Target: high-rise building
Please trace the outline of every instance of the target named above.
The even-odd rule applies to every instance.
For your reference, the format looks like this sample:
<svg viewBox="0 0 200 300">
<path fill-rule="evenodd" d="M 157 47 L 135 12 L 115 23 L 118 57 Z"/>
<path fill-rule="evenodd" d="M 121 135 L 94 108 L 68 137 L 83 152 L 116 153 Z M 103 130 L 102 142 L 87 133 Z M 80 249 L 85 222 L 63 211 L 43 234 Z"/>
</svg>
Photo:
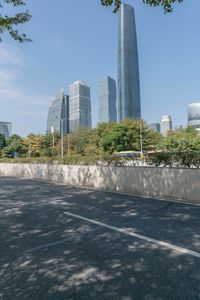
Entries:
<svg viewBox="0 0 200 300">
<path fill-rule="evenodd" d="M 152 123 L 148 125 L 150 126 L 149 127 L 155 131 L 160 133 L 160 124 L 158 123 Z"/>
<path fill-rule="evenodd" d="M 3 134 L 7 139 L 12 133 L 12 126 L 11 122 L 6 122 L 0 121 L 0 134 Z"/>
<path fill-rule="evenodd" d="M 49 133 L 54 132 L 61 133 L 63 132 L 64 134 L 69 132 L 69 96 L 64 94 L 64 89 L 60 89 L 57 93 L 55 97 L 50 105 L 48 113 L 47 121 L 47 125 L 46 132 Z"/>
<path fill-rule="evenodd" d="M 161 131 L 163 135 L 166 135 L 168 131 L 172 130 L 172 123 L 171 116 L 167 115 L 163 115 L 165 116 L 162 116 L 161 125 Z"/>
<path fill-rule="evenodd" d="M 92 126 L 91 113 L 91 104 L 90 93 L 90 89 L 86 84 L 81 81 L 77 81 L 70 85 L 70 87 L 69 106 L 70 132 L 73 132 L 81 128 L 91 128 Z"/>
<path fill-rule="evenodd" d="M 122 4 L 120 9 L 119 16 L 119 28 L 118 51 L 118 85 L 117 106 L 118 122 L 126 118 L 141 118 L 140 90 L 139 73 L 138 53 L 137 46 L 136 28 L 135 21 L 134 8 L 127 4 Z"/>
<path fill-rule="evenodd" d="M 192 103 L 188 105 L 188 125 L 191 125 L 192 126 L 198 130 L 200 130 L 200 103 Z"/>
<path fill-rule="evenodd" d="M 99 82 L 99 122 L 106 122 L 117 121 L 116 101 L 116 85 L 115 80 L 107 76 L 107 77 Z"/>
</svg>

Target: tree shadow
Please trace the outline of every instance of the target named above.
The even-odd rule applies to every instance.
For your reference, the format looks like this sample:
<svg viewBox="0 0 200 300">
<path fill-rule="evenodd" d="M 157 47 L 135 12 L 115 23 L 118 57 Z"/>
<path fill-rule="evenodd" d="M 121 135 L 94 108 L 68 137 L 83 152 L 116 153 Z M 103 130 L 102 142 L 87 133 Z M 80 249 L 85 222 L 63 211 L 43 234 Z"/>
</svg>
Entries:
<svg viewBox="0 0 200 300">
<path fill-rule="evenodd" d="M 200 208 L 188 205 L 109 193 L 75 188 L 69 188 L 49 183 L 0 177 L 0 187 L 0 299 L 121 299 L 125 300 L 134 299 L 200 299 L 200 259 L 189 255 L 181 255 L 177 252 L 121 233 L 86 222 L 64 214 L 66 211 L 76 214 L 114 226 L 127 229 L 157 239 L 163 240 L 193 250 L 199 251 L 200 247 Z"/>
</svg>

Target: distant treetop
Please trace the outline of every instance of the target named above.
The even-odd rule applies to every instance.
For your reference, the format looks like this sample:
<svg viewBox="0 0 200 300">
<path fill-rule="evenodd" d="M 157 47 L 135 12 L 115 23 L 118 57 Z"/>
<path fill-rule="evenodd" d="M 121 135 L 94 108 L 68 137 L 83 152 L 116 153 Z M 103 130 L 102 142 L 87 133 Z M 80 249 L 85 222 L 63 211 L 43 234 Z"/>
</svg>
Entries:
<svg viewBox="0 0 200 300">
<path fill-rule="evenodd" d="M 26 34 L 22 33 L 19 32 L 15 27 L 21 24 L 23 24 L 31 20 L 31 16 L 27 10 L 25 11 L 20 12 L 10 16 L 3 14 L 4 8 L 5 6 L 10 5 L 17 7 L 26 5 L 25 1 L 23 0 L 0 0 L 0 41 L 1 41 L 3 33 L 8 32 L 12 38 L 21 43 L 26 42 L 30 42 L 31 40 Z M 172 12 L 173 10 L 173 4 L 178 3 L 180 3 L 184 0 L 138 0 L 136 1 L 141 1 L 145 4 L 152 6 L 162 6 L 164 10 L 165 13 Z M 109 6 L 113 7 L 113 11 L 116 12 L 118 11 L 122 2 L 122 0 L 100 0 L 102 5 L 107 7 Z"/>
<path fill-rule="evenodd" d="M 28 22 L 31 18 L 31 16 L 28 12 L 27 10 L 22 12 L 20 12 L 10 16 L 3 14 L 3 10 L 5 6 L 10 5 L 14 6 L 15 7 L 24 6 L 25 2 L 22 0 L 0 0 L 0 42 L 2 39 L 2 35 L 4 32 L 8 32 L 12 38 L 21 43 L 24 42 L 30 42 L 31 40 L 27 35 L 16 30 L 15 26 Z"/>
<path fill-rule="evenodd" d="M 138 0 L 141 1 L 145 4 L 152 6 L 162 6 L 164 10 L 165 13 L 172 12 L 173 10 L 173 4 L 176 3 L 180 3 L 184 0 Z M 105 6 L 113 6 L 113 11 L 116 12 L 118 11 L 122 2 L 122 0 L 101 0 L 101 4 Z"/>
</svg>

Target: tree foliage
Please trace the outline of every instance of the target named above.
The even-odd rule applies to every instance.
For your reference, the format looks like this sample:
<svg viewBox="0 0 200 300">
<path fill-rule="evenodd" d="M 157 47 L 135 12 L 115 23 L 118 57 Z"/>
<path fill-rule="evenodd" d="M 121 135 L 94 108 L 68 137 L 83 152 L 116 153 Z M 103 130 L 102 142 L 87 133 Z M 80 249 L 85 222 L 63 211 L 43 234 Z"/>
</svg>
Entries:
<svg viewBox="0 0 200 300">
<path fill-rule="evenodd" d="M 17 8 L 25 5 L 25 2 L 22 0 L 0 0 L 0 42 L 2 38 L 2 34 L 5 32 L 8 32 L 12 38 L 16 40 L 21 43 L 31 41 L 31 40 L 26 34 L 22 33 L 19 32 L 15 27 L 21 24 L 23 24 L 27 22 L 31 19 L 31 16 L 26 9 L 26 11 L 19 12 L 9 16 L 8 15 L 3 13 L 4 11 L 5 6 L 11 5 Z"/>
<path fill-rule="evenodd" d="M 110 153 L 122 151 L 141 151 L 141 139 L 142 143 L 143 150 L 154 150 L 157 146 L 160 141 L 161 137 L 158 133 L 148 127 L 146 123 L 140 120 L 125 119 L 122 123 L 113 123 L 111 128 L 108 133 L 103 135 L 101 139 L 100 145 L 104 151 Z"/>
<path fill-rule="evenodd" d="M 187 128 L 183 129 L 178 129 L 170 132 L 162 141 L 160 148 L 164 150 L 171 151 L 187 152 L 196 151 L 200 151 L 200 136 L 199 136 L 197 131 L 192 127 L 188 126 Z"/>
<path fill-rule="evenodd" d="M 5 6 L 10 5 L 14 6 L 15 7 L 20 7 L 26 5 L 25 1 L 23 0 L 0 0 L 0 42 L 2 38 L 2 34 L 5 32 L 8 32 L 12 38 L 21 43 L 26 42 L 30 42 L 31 40 L 26 34 L 22 33 L 19 32 L 15 27 L 30 21 L 31 17 L 31 16 L 27 10 L 26 11 L 22 11 L 9 16 L 3 13 Z M 172 12 L 173 10 L 173 5 L 176 3 L 180 3 L 184 0 L 138 0 L 150 6 L 162 6 L 164 10 L 165 13 Z M 114 13 L 118 11 L 122 2 L 121 0 L 100 0 L 102 5 L 107 7 L 112 5 Z"/>
<path fill-rule="evenodd" d="M 149 155 L 149 163 L 155 166 L 159 166 L 182 167 L 189 167 L 194 166 L 200 168 L 200 137 L 198 131 L 193 128 L 194 127 L 189 126 L 184 129 L 178 129 L 169 132 L 167 136 L 163 137 L 159 145 L 158 146 L 159 152 L 155 152 Z"/>
<path fill-rule="evenodd" d="M 108 134 L 102 139 L 100 144 L 105 152 L 113 153 L 115 151 L 121 151 L 126 149 L 128 143 L 127 128 L 124 124 L 116 124 L 109 134 Z"/>
<path fill-rule="evenodd" d="M 139 0 L 144 2 L 143 3 L 148 5 L 151 6 L 162 6 L 164 10 L 165 13 L 168 13 L 173 11 L 173 4 L 178 3 L 180 3 L 184 0 Z M 122 2 L 121 0 L 101 0 L 102 5 L 107 6 L 111 6 L 113 7 L 113 11 L 116 12 L 118 11 Z"/>
<path fill-rule="evenodd" d="M 22 138 L 18 135 L 14 134 L 7 139 L 6 146 L 7 147 L 3 148 L 3 156 L 6 157 L 14 157 L 16 155 L 22 155 L 26 153 L 26 146 L 25 146 Z"/>
<path fill-rule="evenodd" d="M 43 156 L 50 157 L 58 155 L 59 151 L 58 152 L 59 144 L 59 136 L 58 134 L 54 134 L 54 139 L 53 137 L 53 135 L 50 133 L 45 135 L 37 134 L 30 134 L 24 139 L 24 143 L 26 146 L 26 156 L 33 157 L 39 157 Z M 53 138 L 54 140 L 54 144 L 53 142 Z"/>
<path fill-rule="evenodd" d="M 177 129 L 168 133 L 167 136 L 163 136 L 152 129 L 142 120 L 125 119 L 123 122 L 119 123 L 114 122 L 110 123 L 99 123 L 96 128 L 90 129 L 81 129 L 73 133 L 64 135 L 64 160 L 60 159 L 61 153 L 61 137 L 57 134 L 54 135 L 50 134 L 43 135 L 37 134 L 29 134 L 25 139 L 17 135 L 13 135 L 6 140 L 4 136 L 0 134 L 0 156 L 11 158 L 27 159 L 29 163 L 33 158 L 38 162 L 51 162 L 55 161 L 64 162 L 70 164 L 94 164 L 102 162 L 113 165 L 126 165 L 127 159 L 131 159 L 133 163 L 138 163 L 138 156 L 125 157 L 116 152 L 122 151 L 141 152 L 141 141 L 144 152 L 144 159 L 148 165 L 159 166 L 184 167 L 200 167 L 200 136 L 197 130 L 189 126 L 184 129 Z"/>
<path fill-rule="evenodd" d="M 0 150 L 1 150 L 6 147 L 6 139 L 4 134 L 0 134 Z"/>
</svg>

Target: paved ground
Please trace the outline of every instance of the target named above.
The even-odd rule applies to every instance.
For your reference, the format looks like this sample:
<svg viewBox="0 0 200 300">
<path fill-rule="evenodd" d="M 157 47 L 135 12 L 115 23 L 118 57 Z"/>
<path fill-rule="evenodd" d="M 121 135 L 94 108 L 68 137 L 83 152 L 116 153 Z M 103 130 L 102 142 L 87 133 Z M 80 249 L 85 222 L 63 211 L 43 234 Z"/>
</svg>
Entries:
<svg viewBox="0 0 200 300">
<path fill-rule="evenodd" d="M 60 186 L 49 183 L 3 177 L 0 177 L 0 299 L 22 300 L 27 299 L 84 299 L 88 300 L 119 299 L 127 300 L 184 299 L 192 300 L 200 299 L 200 207 L 197 206 L 115 194 Z"/>
</svg>

